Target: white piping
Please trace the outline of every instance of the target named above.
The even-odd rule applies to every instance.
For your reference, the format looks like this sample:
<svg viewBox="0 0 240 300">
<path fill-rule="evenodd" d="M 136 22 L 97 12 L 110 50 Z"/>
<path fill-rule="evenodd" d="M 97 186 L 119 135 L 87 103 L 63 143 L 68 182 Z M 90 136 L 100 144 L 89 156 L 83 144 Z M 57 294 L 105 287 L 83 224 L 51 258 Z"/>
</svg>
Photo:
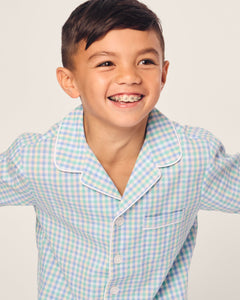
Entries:
<svg viewBox="0 0 240 300">
<path fill-rule="evenodd" d="M 175 164 L 181 160 L 182 158 L 182 147 L 180 141 L 180 139 L 176 130 L 175 126 L 172 121 L 168 119 L 171 124 L 173 129 L 174 129 L 175 134 L 177 138 L 180 151 L 180 154 L 176 161 L 173 161 L 175 162 L 168 164 L 170 163 L 163 165 L 156 165 L 160 168 L 162 168 L 174 165 Z"/>
<path fill-rule="evenodd" d="M 63 124 L 63 121 L 62 121 L 59 126 L 56 140 L 54 150 L 54 163 L 57 169 L 64 172 L 73 173 L 82 173 L 82 171 L 76 170 L 72 170 L 61 168 L 57 163 L 56 158 L 57 146 L 59 138 L 59 136 L 62 124 Z"/>
<path fill-rule="evenodd" d="M 96 188 L 86 184 L 83 182 L 82 183 L 82 179 L 83 173 L 82 174 L 80 180 L 83 185 L 87 186 L 87 187 L 96 191 L 102 194 L 106 195 L 110 197 L 121 201 L 122 198 L 120 197 L 116 197 L 101 190 L 99 190 Z"/>
<path fill-rule="evenodd" d="M 148 230 L 157 229 L 165 227 L 176 224 L 182 222 L 182 218 L 181 220 L 179 220 L 175 222 L 169 223 L 162 225 L 161 225 L 154 227 L 143 227 L 143 230 Z"/>
<path fill-rule="evenodd" d="M 112 239 L 114 228 L 115 223 L 116 219 L 120 217 L 122 215 L 138 201 L 146 192 L 145 190 L 133 203 L 124 210 L 117 216 L 114 219 L 112 225 L 111 237 L 110 244 L 110 251 L 109 258 L 110 256 L 109 263 L 109 276 L 106 287 L 104 295 L 104 298 L 105 300 L 107 296 L 107 294 L 106 294 L 112 278 L 111 265 L 112 247 Z M 160 172 L 160 177 L 157 178 L 149 188 L 148 191 L 160 178 L 161 180 L 161 174 Z"/>
</svg>

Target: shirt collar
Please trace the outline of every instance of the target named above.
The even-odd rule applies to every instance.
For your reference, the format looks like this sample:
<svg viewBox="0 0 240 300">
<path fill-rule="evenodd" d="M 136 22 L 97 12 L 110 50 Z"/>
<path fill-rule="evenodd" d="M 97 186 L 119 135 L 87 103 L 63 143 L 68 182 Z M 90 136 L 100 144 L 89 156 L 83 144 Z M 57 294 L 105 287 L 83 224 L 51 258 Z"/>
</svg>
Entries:
<svg viewBox="0 0 240 300">
<path fill-rule="evenodd" d="M 158 167 L 161 168 L 168 167 L 175 164 L 181 160 L 182 156 L 182 151 L 180 141 L 173 122 L 168 119 L 165 115 L 161 113 L 155 108 L 152 111 L 149 116 L 147 127 L 145 142 L 149 146 L 153 159 Z"/>
<path fill-rule="evenodd" d="M 63 120 L 60 124 L 56 141 L 54 157 L 56 167 L 61 171 L 66 172 L 79 173 L 83 172 L 87 152 L 90 152 L 85 138 L 83 122 L 83 109 L 81 105 L 67 116 Z M 149 116 L 146 132 L 145 142 L 144 143 L 150 149 L 151 155 L 157 167 L 161 168 L 170 166 L 175 164 L 181 160 L 182 154 L 180 142 L 173 123 L 165 116 L 156 109 L 153 109 Z"/>
</svg>

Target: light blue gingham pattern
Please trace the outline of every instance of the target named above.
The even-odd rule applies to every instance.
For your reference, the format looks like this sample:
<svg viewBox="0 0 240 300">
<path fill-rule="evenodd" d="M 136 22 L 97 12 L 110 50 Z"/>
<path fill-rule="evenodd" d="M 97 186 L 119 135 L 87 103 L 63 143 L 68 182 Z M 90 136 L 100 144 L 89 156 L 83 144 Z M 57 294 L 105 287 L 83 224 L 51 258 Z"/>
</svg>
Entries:
<svg viewBox="0 0 240 300">
<path fill-rule="evenodd" d="M 151 112 L 148 122 L 145 141 L 122 198 L 113 183 L 86 143 L 83 126 L 83 110 L 80 106 L 44 134 L 25 134 L 18 138 L 6 152 L 0 155 L 0 205 L 33 205 L 36 212 L 36 232 L 39 255 L 38 272 L 38 299 L 68 300 L 87 299 L 152 300 L 187 299 L 188 271 L 195 244 L 197 231 L 197 214 L 200 209 L 240 213 L 240 155 L 227 155 L 221 143 L 211 134 L 205 130 L 173 123 L 156 109 Z"/>
</svg>

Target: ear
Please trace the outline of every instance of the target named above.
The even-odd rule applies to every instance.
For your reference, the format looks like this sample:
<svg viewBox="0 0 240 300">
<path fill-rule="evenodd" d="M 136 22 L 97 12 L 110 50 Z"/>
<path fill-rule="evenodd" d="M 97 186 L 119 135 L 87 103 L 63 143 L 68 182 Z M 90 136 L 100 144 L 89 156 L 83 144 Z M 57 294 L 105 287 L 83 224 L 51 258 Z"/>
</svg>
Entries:
<svg viewBox="0 0 240 300">
<path fill-rule="evenodd" d="M 72 72 L 66 68 L 60 67 L 58 69 L 57 67 L 56 73 L 57 79 L 60 85 L 65 92 L 72 98 L 76 98 L 80 97 L 80 94 L 75 84 L 74 83 L 74 78 Z"/>
<path fill-rule="evenodd" d="M 161 90 L 162 90 L 165 84 L 167 79 L 168 69 L 170 64 L 169 61 L 164 61 L 162 71 L 162 79 Z"/>
</svg>

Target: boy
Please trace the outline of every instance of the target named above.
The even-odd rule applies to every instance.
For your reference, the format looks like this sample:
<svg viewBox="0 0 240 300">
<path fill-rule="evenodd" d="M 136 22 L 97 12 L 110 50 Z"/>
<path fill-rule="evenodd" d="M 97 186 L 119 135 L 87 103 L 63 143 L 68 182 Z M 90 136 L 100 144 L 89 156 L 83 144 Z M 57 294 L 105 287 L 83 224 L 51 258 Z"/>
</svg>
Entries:
<svg viewBox="0 0 240 300">
<path fill-rule="evenodd" d="M 169 63 L 164 59 L 164 42 L 161 28 L 155 14 L 142 4 L 133 0 L 92 0 L 81 5 L 74 11 L 63 27 L 62 51 L 63 67 L 57 69 L 57 78 L 63 89 L 73 98 L 81 97 L 82 105 L 43 135 L 23 134 L 0 158 L 0 205 L 33 205 L 37 215 L 37 239 L 39 254 L 39 299 L 187 299 L 187 275 L 196 237 L 198 209 L 217 209 L 223 211 L 240 213 L 239 157 L 226 155 L 220 142 L 209 133 L 201 129 L 173 123 L 154 108 L 166 81 Z"/>
</svg>

